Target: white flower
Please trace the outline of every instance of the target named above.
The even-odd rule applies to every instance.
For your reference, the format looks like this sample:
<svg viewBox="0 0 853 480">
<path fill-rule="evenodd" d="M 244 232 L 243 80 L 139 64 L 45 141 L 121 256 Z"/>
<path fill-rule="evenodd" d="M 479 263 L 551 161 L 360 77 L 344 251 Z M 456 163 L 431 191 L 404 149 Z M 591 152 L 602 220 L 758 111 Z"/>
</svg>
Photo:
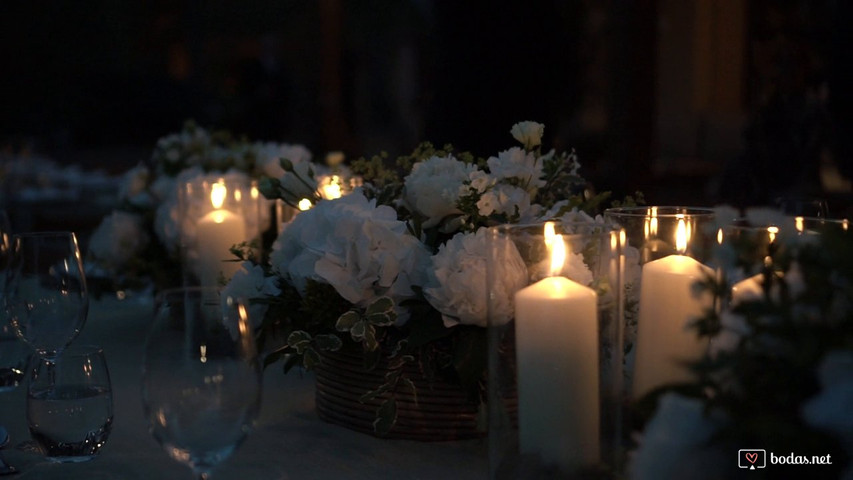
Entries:
<svg viewBox="0 0 853 480">
<path fill-rule="evenodd" d="M 285 173 L 280 164 L 280 158 L 288 159 L 292 164 L 310 163 L 312 158 L 312 154 L 305 146 L 296 144 L 281 144 L 273 142 L 260 143 L 260 142 L 253 145 L 257 156 L 256 161 L 259 168 L 268 176 L 272 178 L 281 178 Z"/>
<path fill-rule="evenodd" d="M 496 183 L 496 179 L 480 169 L 475 169 L 469 173 L 470 188 L 472 188 L 478 193 L 482 194 Z M 468 190 L 467 186 L 463 186 L 461 191 L 467 194 Z"/>
<path fill-rule="evenodd" d="M 853 352 L 847 351 L 834 351 L 827 354 L 823 359 L 818 369 L 818 376 L 822 389 L 820 393 L 808 401 L 802 408 L 802 416 L 806 423 L 814 427 L 833 433 L 846 444 L 849 453 L 853 454 L 853 397 Z"/>
<path fill-rule="evenodd" d="M 735 456 L 729 452 L 710 448 L 708 443 L 723 423 L 723 418 L 719 415 L 705 415 L 704 405 L 700 400 L 688 398 L 672 393 L 667 393 L 660 398 L 656 412 L 652 419 L 647 423 L 638 448 L 631 457 L 628 469 L 630 478 L 636 480 L 671 480 L 688 478 L 697 479 L 725 478 L 726 465 L 735 465 Z"/>
<path fill-rule="evenodd" d="M 89 247 L 89 254 L 99 261 L 108 270 L 115 271 L 121 268 L 148 245 L 149 238 L 143 227 L 143 220 L 141 216 L 124 211 L 116 210 L 102 220 L 101 224 L 97 227 L 90 238 Z"/>
<path fill-rule="evenodd" d="M 119 186 L 119 200 L 127 200 L 130 204 L 145 206 L 151 202 L 151 198 L 146 190 L 149 178 L 149 172 L 148 168 L 142 165 L 138 165 L 125 173 Z"/>
<path fill-rule="evenodd" d="M 274 244 L 271 259 L 273 267 L 303 293 L 308 279 L 323 281 L 333 286 L 342 297 L 353 304 L 365 306 L 378 296 L 389 295 L 397 301 L 415 296 L 411 285 L 422 285 L 429 256 L 427 248 L 408 232 L 405 222 L 398 221 L 394 209 L 387 206 L 376 206 L 375 200 L 368 200 L 359 188 L 351 194 L 335 200 L 323 201 L 313 208 L 296 216 Z"/>
<path fill-rule="evenodd" d="M 481 196 L 477 203 L 479 214 L 483 216 L 488 216 L 492 214 L 504 214 L 510 216 L 518 215 L 523 217 L 527 215 L 531 208 L 530 195 L 522 188 L 506 184 L 497 184 Z"/>
<path fill-rule="evenodd" d="M 487 241 L 488 230 L 484 226 L 475 233 L 459 233 L 439 247 L 439 251 L 432 258 L 424 291 L 424 295 L 432 306 L 442 313 L 445 326 L 449 327 L 459 324 L 487 326 L 487 314 L 486 273 L 488 252 Z M 496 269 L 492 277 L 494 284 L 494 320 L 499 324 L 506 323 L 513 315 L 512 299 L 516 291 L 524 287 L 527 282 L 527 270 L 519 253 L 513 248 L 505 258 L 493 265 Z"/>
<path fill-rule="evenodd" d="M 278 295 L 282 292 L 277 285 L 277 276 L 266 277 L 262 267 L 251 262 L 243 262 L 238 270 L 234 273 L 229 282 L 222 290 L 222 298 L 230 297 L 244 299 L 259 298 Z M 253 328 L 259 327 L 268 308 L 268 304 L 261 302 L 253 302 L 248 305 L 249 315 Z"/>
<path fill-rule="evenodd" d="M 544 131 L 544 124 L 531 121 L 524 121 L 514 124 L 510 131 L 510 132 L 514 138 L 525 146 L 525 149 L 529 150 L 540 145 Z"/>
<path fill-rule="evenodd" d="M 516 179 L 520 180 L 527 191 L 535 194 L 535 190 L 545 185 L 545 181 L 541 178 L 543 174 L 543 163 L 541 159 L 537 159 L 535 155 L 517 147 L 513 147 L 508 150 L 499 153 L 497 157 L 491 157 L 486 161 L 491 175 L 498 180 L 511 179 Z"/>
<path fill-rule="evenodd" d="M 285 196 L 287 200 L 294 204 L 305 198 L 313 199 L 316 191 L 319 185 L 317 179 L 321 174 L 325 173 L 325 168 L 308 162 L 293 163 L 293 172 L 286 172 L 280 179 L 281 185 L 286 193 Z"/>
<path fill-rule="evenodd" d="M 450 215 L 461 213 L 456 206 L 463 183 L 469 179 L 469 175 L 476 171 L 476 166 L 464 163 L 451 156 L 445 157 L 434 156 L 426 160 L 415 163 L 410 174 L 404 180 L 403 202 L 412 210 L 427 218 L 423 225 L 427 228 L 437 225 L 442 219 Z"/>
</svg>

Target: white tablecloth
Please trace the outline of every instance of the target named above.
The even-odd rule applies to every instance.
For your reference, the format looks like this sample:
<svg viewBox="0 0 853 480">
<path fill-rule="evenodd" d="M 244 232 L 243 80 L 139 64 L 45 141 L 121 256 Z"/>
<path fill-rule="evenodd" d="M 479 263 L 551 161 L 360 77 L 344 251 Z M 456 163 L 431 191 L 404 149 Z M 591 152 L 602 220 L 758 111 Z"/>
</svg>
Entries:
<svg viewBox="0 0 853 480">
<path fill-rule="evenodd" d="M 237 452 L 214 472 L 214 480 L 237 479 L 479 479 L 488 477 L 485 441 L 425 443 L 397 440 L 385 440 L 354 432 L 319 420 L 314 410 L 312 376 L 293 372 L 284 376 L 279 366 L 270 366 L 265 373 L 262 409 L 256 428 Z M 86 326 L 75 343 L 94 343 L 104 348 L 113 383 L 115 415 L 112 434 L 97 459 L 79 464 L 50 464 L 39 456 L 11 447 L 29 440 L 25 414 L 25 385 L 10 393 L 0 394 L 0 423 L 7 427 L 12 438 L 11 445 L 1 452 L 6 460 L 20 468 L 22 473 L 8 478 L 17 480 L 132 479 L 146 480 L 165 479 L 189 480 L 193 477 L 188 467 L 169 458 L 149 434 L 142 411 L 140 385 L 142 352 L 151 314 L 150 300 L 121 301 L 111 298 L 93 301 Z"/>
</svg>

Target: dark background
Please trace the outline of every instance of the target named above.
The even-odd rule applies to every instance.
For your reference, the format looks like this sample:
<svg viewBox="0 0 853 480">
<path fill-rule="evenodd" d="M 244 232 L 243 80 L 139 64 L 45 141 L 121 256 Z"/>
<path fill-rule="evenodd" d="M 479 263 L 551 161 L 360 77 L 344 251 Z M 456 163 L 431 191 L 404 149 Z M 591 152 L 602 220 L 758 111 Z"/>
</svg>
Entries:
<svg viewBox="0 0 853 480">
<path fill-rule="evenodd" d="M 343 150 L 349 158 L 380 152 L 405 153 L 422 140 L 448 143 L 487 157 L 514 144 L 507 130 L 518 120 L 545 122 L 545 146 L 578 149 L 584 173 L 598 188 L 614 190 L 617 196 L 643 190 L 649 203 L 704 205 L 727 203 L 741 206 L 771 204 L 779 195 L 809 195 L 827 199 L 833 216 L 848 213 L 851 172 L 850 2 L 826 0 L 644 0 L 626 1 L 286 0 L 93 1 L 5 2 L 0 7 L 0 145 L 7 154 L 36 151 L 64 163 L 74 162 L 118 173 L 148 156 L 157 138 L 180 129 L 186 118 L 211 128 L 226 128 L 254 139 L 306 144 L 319 159 L 329 150 Z"/>
</svg>

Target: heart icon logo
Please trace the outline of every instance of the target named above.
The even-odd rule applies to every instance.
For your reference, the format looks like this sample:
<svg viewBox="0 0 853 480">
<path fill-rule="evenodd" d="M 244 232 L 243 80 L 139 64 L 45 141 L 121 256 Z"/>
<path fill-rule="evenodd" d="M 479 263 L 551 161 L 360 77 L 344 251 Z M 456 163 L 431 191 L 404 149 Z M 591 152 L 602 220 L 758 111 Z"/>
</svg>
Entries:
<svg viewBox="0 0 853 480">
<path fill-rule="evenodd" d="M 745 457 L 749 462 L 753 464 L 757 461 L 758 457 L 757 452 L 748 452 L 750 453 L 745 453 Z"/>
</svg>

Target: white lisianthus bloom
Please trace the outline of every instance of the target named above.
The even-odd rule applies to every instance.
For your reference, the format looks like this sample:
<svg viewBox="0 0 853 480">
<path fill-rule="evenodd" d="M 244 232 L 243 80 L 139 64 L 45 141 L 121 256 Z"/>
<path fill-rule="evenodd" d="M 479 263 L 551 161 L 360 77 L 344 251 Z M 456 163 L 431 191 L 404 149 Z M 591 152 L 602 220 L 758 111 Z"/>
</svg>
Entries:
<svg viewBox="0 0 853 480">
<path fill-rule="evenodd" d="M 442 219 L 450 215 L 461 213 L 456 206 L 459 197 L 460 189 L 472 173 L 477 170 L 476 166 L 462 162 L 451 156 L 445 157 L 434 156 L 426 160 L 415 163 L 411 172 L 404 180 L 403 202 L 408 208 L 427 218 L 423 225 L 427 228 L 437 225 Z"/>
<path fill-rule="evenodd" d="M 629 461 L 629 478 L 636 480 L 672 480 L 688 478 L 708 479 L 727 478 L 726 474 L 731 467 L 736 464 L 730 450 L 709 448 L 708 443 L 724 422 L 722 415 L 706 415 L 702 401 L 671 393 L 667 393 L 660 398 L 656 412 L 652 419 L 647 423 L 637 450 L 633 452 Z"/>
<path fill-rule="evenodd" d="M 277 284 L 278 278 L 274 276 L 266 277 L 262 267 L 247 261 L 242 263 L 239 269 L 235 272 L 226 286 L 222 289 L 222 299 L 230 297 L 246 299 L 259 298 L 279 295 L 281 291 Z M 267 303 L 257 302 L 248 304 L 249 318 L 253 328 L 259 327 L 268 308 Z"/>
<path fill-rule="evenodd" d="M 505 214 L 509 216 L 513 216 L 517 214 L 522 217 L 526 217 L 531 208 L 530 197 L 527 191 L 521 188 L 507 184 L 497 184 L 481 196 L 477 203 L 479 214 L 483 216 L 488 216 L 492 214 Z"/>
<path fill-rule="evenodd" d="M 479 169 L 475 169 L 469 173 L 469 179 L 470 188 L 473 188 L 476 192 L 481 194 L 497 183 L 497 179 L 491 176 L 487 173 Z M 468 186 L 463 186 L 462 189 L 467 193 Z"/>
<path fill-rule="evenodd" d="M 499 153 L 497 157 L 491 157 L 486 161 L 491 175 L 498 180 L 509 179 L 518 179 L 529 193 L 535 193 L 535 190 L 543 186 L 547 183 L 541 178 L 543 174 L 543 162 L 532 153 L 527 152 L 519 147 L 514 147 Z"/>
<path fill-rule="evenodd" d="M 285 192 L 285 199 L 292 203 L 296 204 L 304 198 L 313 199 L 316 192 L 319 186 L 317 179 L 327 171 L 324 168 L 309 162 L 302 162 L 298 163 L 293 163 L 293 172 L 286 172 L 280 179 L 281 185 Z"/>
<path fill-rule="evenodd" d="M 134 205 L 144 206 L 150 204 L 151 198 L 146 189 L 148 184 L 150 173 L 147 167 L 142 165 L 138 165 L 124 174 L 119 185 L 119 200 L 125 200 Z"/>
<path fill-rule="evenodd" d="M 533 148 L 541 145 L 541 141 L 544 134 L 544 124 L 531 121 L 524 121 L 514 124 L 510 131 L 510 132 L 514 138 L 525 146 L 525 149 L 529 150 Z"/>
<path fill-rule="evenodd" d="M 315 207 L 296 216 L 274 244 L 271 259 L 272 267 L 303 293 L 308 278 L 331 284 L 343 298 L 356 305 L 365 306 L 379 296 L 389 295 L 397 302 L 414 296 L 412 285 L 423 285 L 429 253 L 425 246 L 409 233 L 405 223 L 398 220 L 393 207 L 377 206 L 375 200 L 368 200 L 359 188 L 351 194 L 334 200 L 322 201 Z"/>
<path fill-rule="evenodd" d="M 253 144 L 257 155 L 256 162 L 259 168 L 268 176 L 272 178 L 281 178 L 286 172 L 281 168 L 280 159 L 283 158 L 291 161 L 294 165 L 304 163 L 310 163 L 312 158 L 312 154 L 305 146 L 296 144 L 282 144 L 273 142 L 259 143 Z"/>
<path fill-rule="evenodd" d="M 123 211 L 116 210 L 102 220 L 101 224 L 96 228 L 91 237 L 89 245 L 89 254 L 96 259 L 108 270 L 114 272 L 120 269 L 148 245 L 149 238 L 144 229 L 142 216 Z"/>
<path fill-rule="evenodd" d="M 460 324 L 487 327 L 487 296 L 485 283 L 488 252 L 487 242 L 488 228 L 482 227 L 475 233 L 459 233 L 439 247 L 439 251 L 432 256 L 426 284 L 423 291 L 428 302 L 441 313 L 445 326 L 450 327 Z M 500 262 L 495 262 L 494 266 L 497 270 L 492 277 L 495 281 L 494 310 L 494 319 L 501 324 L 509 321 L 513 315 L 513 307 L 512 300 L 515 292 L 527 284 L 527 269 L 519 253 L 513 249 L 506 259 Z"/>
</svg>

